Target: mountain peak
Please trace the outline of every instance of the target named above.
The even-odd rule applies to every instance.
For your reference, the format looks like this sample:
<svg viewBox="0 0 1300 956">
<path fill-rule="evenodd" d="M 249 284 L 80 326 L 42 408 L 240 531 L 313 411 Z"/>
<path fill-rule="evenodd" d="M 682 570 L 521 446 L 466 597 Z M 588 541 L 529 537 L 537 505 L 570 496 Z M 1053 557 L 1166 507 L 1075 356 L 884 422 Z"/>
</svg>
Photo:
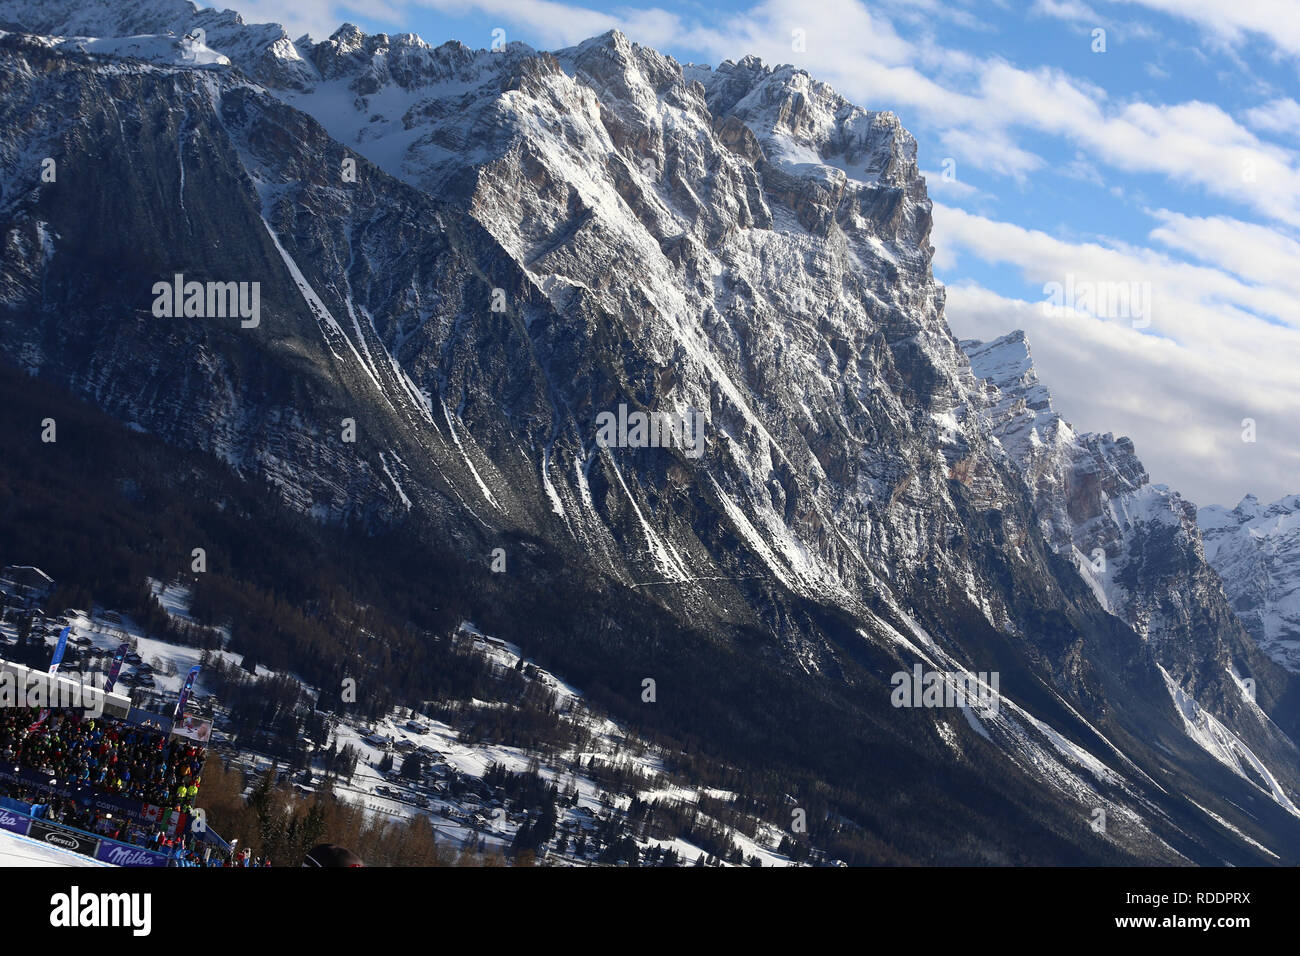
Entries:
<svg viewBox="0 0 1300 956">
<path fill-rule="evenodd" d="M 364 43 L 366 35 L 359 26 L 350 22 L 344 22 L 334 33 L 330 35 L 329 40 L 337 44 L 341 49 L 349 51 L 360 48 Z"/>
<path fill-rule="evenodd" d="M 612 28 L 579 44 L 579 48 L 586 47 L 603 46 L 622 51 L 631 51 L 633 45 L 626 35 L 616 28 Z"/>
<path fill-rule="evenodd" d="M 977 378 L 990 381 L 1001 390 L 1023 393 L 1040 386 L 1027 336 L 1023 330 L 1015 330 L 989 342 L 970 340 L 960 343 L 970 362 L 972 371 Z M 1045 395 L 1046 403 L 1043 407 L 1050 407 L 1050 395 Z"/>
<path fill-rule="evenodd" d="M 638 59 L 638 56 L 648 50 L 633 42 L 618 29 L 610 29 L 601 34 L 588 38 L 573 46 L 555 51 L 554 55 L 561 61 L 590 62 L 593 57 L 600 57 L 626 64 Z"/>
</svg>

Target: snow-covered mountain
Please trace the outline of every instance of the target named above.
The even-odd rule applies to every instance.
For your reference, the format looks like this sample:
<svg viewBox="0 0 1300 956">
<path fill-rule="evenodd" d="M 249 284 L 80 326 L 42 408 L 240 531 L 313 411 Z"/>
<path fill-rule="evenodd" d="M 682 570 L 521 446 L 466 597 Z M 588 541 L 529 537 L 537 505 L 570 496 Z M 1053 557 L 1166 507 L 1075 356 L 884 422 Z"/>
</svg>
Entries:
<svg viewBox="0 0 1300 956">
<path fill-rule="evenodd" d="M 1026 334 L 1019 330 L 991 342 L 963 341 L 974 374 L 983 382 L 994 434 L 1013 459 L 1036 502 L 1041 530 L 1055 552 L 1070 560 L 1102 605 L 1148 642 L 1153 656 L 1175 686 L 1199 688 L 1196 697 L 1220 714 L 1234 712 L 1269 738 L 1271 722 L 1241 690 L 1270 670 L 1264 652 L 1273 650 L 1247 634 L 1229 601 L 1215 559 L 1223 554 L 1220 541 L 1201 534 L 1209 509 L 1202 509 L 1200 526 L 1196 506 L 1165 485 L 1152 485 L 1130 438 L 1076 431 L 1054 408 L 1049 390 L 1039 381 Z"/>
<path fill-rule="evenodd" d="M 973 372 L 985 385 L 994 433 L 1017 465 L 1037 503 L 1041 530 L 1056 552 L 1071 559 L 1104 606 L 1151 640 L 1185 639 L 1196 605 L 1218 602 L 1217 582 L 1209 571 L 1193 504 L 1165 485 L 1152 485 L 1130 438 L 1076 431 L 1054 408 L 1049 390 L 1039 381 L 1025 332 L 1016 331 L 989 343 L 963 341 Z"/>
<path fill-rule="evenodd" d="M 841 715 L 828 725 L 809 710 L 774 725 L 736 680 L 719 686 L 718 712 L 665 702 L 656 718 L 741 762 L 759 749 L 861 801 L 825 812 L 878 841 L 878 858 L 917 861 L 1300 860 L 1300 760 L 1290 737 L 1300 725 L 1292 677 L 1260 654 L 1233 617 L 1202 551 L 1192 505 L 1150 484 L 1127 439 L 1073 434 L 1036 380 L 1022 337 L 962 350 L 943 318 L 944 292 L 931 275 L 930 206 L 912 138 L 891 112 L 856 107 L 803 71 L 746 58 L 713 68 L 680 64 L 615 32 L 548 54 L 516 43 L 496 52 L 343 28 L 319 43 L 178 0 L 89 3 L 0 1 L 0 125 L 13 132 L 0 145 L 0 355 L 174 445 L 216 454 L 247 478 L 270 482 L 297 511 L 443 541 L 477 564 L 501 548 L 522 591 L 562 566 L 595 612 L 643 600 L 737 655 L 746 674 L 771 667 Z M 1002 706 L 993 711 L 902 710 L 890 704 L 891 675 L 912 668 L 1001 674 Z M 251 329 L 222 316 L 156 317 L 153 286 L 179 273 L 202 282 L 260 282 L 261 321 Z M 620 410 L 703 420 L 703 449 L 598 441 L 599 419 Z M 523 647 L 548 639 L 554 673 L 585 665 L 552 636 L 501 635 Z M 612 621 L 600 639 L 644 653 L 650 635 L 622 633 Z M 614 687 L 644 679 L 613 667 L 591 679 Z M 692 647 L 657 647 L 661 662 L 690 659 Z M 836 760 L 805 752 L 828 733 Z M 1104 833 L 1088 825 L 1096 808 L 1112 810 Z"/>
<path fill-rule="evenodd" d="M 1205 506 L 1197 512 L 1208 559 L 1218 572 L 1235 611 L 1263 649 L 1280 664 L 1292 671 L 1300 671 L 1300 495 L 1290 495 L 1265 506 L 1249 494 L 1232 510 L 1219 506 Z"/>
<path fill-rule="evenodd" d="M 103 41 L 111 39 L 142 41 L 152 36 L 156 45 L 168 37 L 184 43 L 199 60 L 207 59 L 202 50 L 219 50 L 257 80 L 283 85 L 315 79 L 315 72 L 304 62 L 297 46 L 279 24 L 247 25 L 235 11 L 200 7 L 189 0 L 133 0 L 125 3 L 114 0 L 90 0 L 86 2 L 47 4 L 39 0 L 12 0 L 0 12 L 0 29 L 11 27 L 75 42 L 92 38 L 100 40 L 99 51 L 88 45 L 86 52 L 136 56 L 125 47 L 115 51 Z M 144 58 L 153 60 L 157 51 L 149 51 Z"/>
</svg>

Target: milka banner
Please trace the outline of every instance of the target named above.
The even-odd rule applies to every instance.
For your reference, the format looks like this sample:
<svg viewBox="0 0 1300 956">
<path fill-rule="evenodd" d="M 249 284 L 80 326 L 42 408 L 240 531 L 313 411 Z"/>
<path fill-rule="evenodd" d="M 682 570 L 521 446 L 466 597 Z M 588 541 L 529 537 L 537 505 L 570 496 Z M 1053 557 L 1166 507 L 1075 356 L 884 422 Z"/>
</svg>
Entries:
<svg viewBox="0 0 1300 956">
<path fill-rule="evenodd" d="M 5 808 L 0 808 L 0 830 L 5 830 L 22 835 L 26 835 L 30 826 L 31 818 L 24 814 L 20 814 Z"/>
<path fill-rule="evenodd" d="M 167 863 L 167 856 L 138 847 L 126 845 L 107 840 L 102 840 L 94 858 L 113 865 L 125 867 L 165 867 Z"/>
</svg>

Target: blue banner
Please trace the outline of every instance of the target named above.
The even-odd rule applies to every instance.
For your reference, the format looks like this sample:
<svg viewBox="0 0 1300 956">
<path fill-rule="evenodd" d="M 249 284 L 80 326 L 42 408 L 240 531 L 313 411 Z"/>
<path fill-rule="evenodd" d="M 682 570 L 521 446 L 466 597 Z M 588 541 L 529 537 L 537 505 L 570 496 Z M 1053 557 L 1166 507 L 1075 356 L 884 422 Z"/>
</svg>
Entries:
<svg viewBox="0 0 1300 956">
<path fill-rule="evenodd" d="M 52 658 L 48 673 L 53 674 L 57 672 L 63 659 L 71 629 L 71 626 L 67 626 L 62 629 L 59 637 L 57 645 Z"/>
<path fill-rule="evenodd" d="M 216 847 L 229 853 L 233 849 L 232 844 L 220 837 L 217 833 L 207 826 L 197 830 L 195 828 L 198 818 L 191 822 L 190 831 L 196 836 L 198 840 L 209 843 Z"/>
<path fill-rule="evenodd" d="M 12 768 L 7 765 L 0 768 L 0 780 L 10 782 L 38 794 L 53 794 L 72 799 L 84 806 L 89 806 L 99 810 L 121 813 L 132 819 L 142 819 L 143 805 L 140 800 L 132 800 L 101 792 L 88 786 L 64 784 L 56 781 L 52 783 L 48 773 L 40 773 L 30 768 L 21 766 Z"/>
</svg>

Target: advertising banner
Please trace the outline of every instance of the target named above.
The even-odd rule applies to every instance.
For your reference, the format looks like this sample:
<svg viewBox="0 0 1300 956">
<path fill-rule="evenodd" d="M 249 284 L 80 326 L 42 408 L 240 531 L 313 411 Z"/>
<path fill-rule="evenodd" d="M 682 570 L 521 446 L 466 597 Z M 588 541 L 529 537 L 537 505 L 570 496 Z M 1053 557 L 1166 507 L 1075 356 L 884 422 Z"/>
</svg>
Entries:
<svg viewBox="0 0 1300 956">
<path fill-rule="evenodd" d="M 19 767 L 16 773 L 11 769 L 0 769 L 0 779 L 21 785 L 35 793 L 50 793 L 75 800 L 83 806 L 89 806 L 99 810 L 126 814 L 132 818 L 138 818 L 141 811 L 141 802 L 104 794 L 85 786 L 68 786 L 57 782 L 52 784 L 48 775 L 39 773 L 27 767 Z"/>
<path fill-rule="evenodd" d="M 49 674 L 54 674 L 58 671 L 65 653 L 71 628 L 72 627 L 68 626 L 63 628 L 60 633 L 52 659 L 48 671 Z"/>
<path fill-rule="evenodd" d="M 4 808 L 0 808 L 0 829 L 23 835 L 27 835 L 31 820 L 28 816 L 16 813 Z"/>
<path fill-rule="evenodd" d="M 100 844 L 95 856 L 96 859 L 118 866 L 127 867 L 165 867 L 168 859 L 162 854 L 150 851 L 140 847 L 130 846 L 106 840 Z"/>
<path fill-rule="evenodd" d="M 201 669 L 201 665 L 194 665 L 190 671 L 182 687 L 174 713 L 174 718 L 179 718 L 184 715 L 184 711 L 198 675 Z"/>
<path fill-rule="evenodd" d="M 110 670 L 107 676 L 104 689 L 106 694 L 112 692 L 122 668 L 125 655 L 129 649 L 129 644 L 124 642 L 120 644 L 115 653 Z"/>
<path fill-rule="evenodd" d="M 95 856 L 100 842 L 98 839 L 86 834 L 68 830 L 44 821 L 32 820 L 28 832 L 29 837 L 63 849 L 71 850 L 89 856 Z"/>
<path fill-rule="evenodd" d="M 49 821 L 36 820 L 25 814 L 0 806 L 0 829 L 26 836 L 51 845 L 81 853 L 110 864 L 125 867 L 166 867 L 167 855 L 105 838 L 100 839 L 91 834 L 62 827 Z"/>
<path fill-rule="evenodd" d="M 206 745 L 210 740 L 212 728 L 212 721 L 192 716 L 185 716 L 178 720 L 173 729 L 174 734 L 193 740 L 198 743 Z"/>
</svg>

